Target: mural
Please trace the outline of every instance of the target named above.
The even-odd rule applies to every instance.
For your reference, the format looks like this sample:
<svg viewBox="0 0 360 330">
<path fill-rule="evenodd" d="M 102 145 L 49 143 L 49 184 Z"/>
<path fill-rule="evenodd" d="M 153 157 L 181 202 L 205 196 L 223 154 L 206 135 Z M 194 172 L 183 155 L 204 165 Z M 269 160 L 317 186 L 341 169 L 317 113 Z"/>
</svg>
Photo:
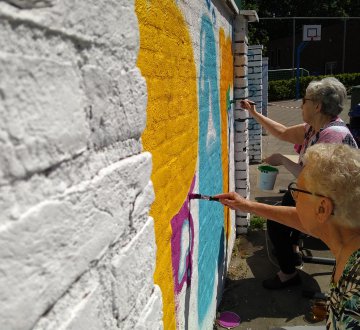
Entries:
<svg viewBox="0 0 360 330">
<path fill-rule="evenodd" d="M 154 225 L 157 249 L 156 268 L 153 280 L 161 287 L 163 297 L 164 329 L 176 329 L 175 310 L 175 287 L 173 277 L 172 260 L 181 260 L 181 252 L 177 250 L 178 257 L 172 257 L 172 225 L 176 228 L 182 228 L 186 218 L 191 229 L 191 220 L 184 208 L 195 175 L 197 159 L 198 123 L 198 110 L 196 80 L 196 70 L 191 39 L 184 19 L 179 9 L 173 1 L 160 1 L 136 0 L 136 12 L 139 20 L 140 40 L 140 48 L 137 63 L 147 83 L 148 94 L 147 117 L 146 128 L 142 136 L 144 149 L 152 152 L 153 162 L 153 169 L 152 178 L 156 198 L 152 206 L 150 214 L 154 219 Z M 173 239 L 174 245 L 177 239 Z"/>
<path fill-rule="evenodd" d="M 152 153 L 153 161 L 152 180 L 155 192 L 155 199 L 150 213 L 153 218 L 157 249 L 156 266 L 154 281 L 160 286 L 163 297 L 164 329 L 188 328 L 207 328 L 212 322 L 216 310 L 218 278 L 223 275 L 226 240 L 230 231 L 230 215 L 219 203 L 189 201 L 189 194 L 194 191 L 206 194 L 215 194 L 229 189 L 229 125 L 233 79 L 230 30 L 227 38 L 223 29 L 216 27 L 216 18 L 214 6 L 208 1 L 204 2 L 204 12 L 199 26 L 200 40 L 191 40 L 191 34 L 183 14 L 176 1 L 162 0 L 136 0 L 136 12 L 139 20 L 140 44 L 137 64 L 146 80 L 148 95 L 146 128 L 142 136 L 143 148 Z"/>
<path fill-rule="evenodd" d="M 217 60 L 216 43 L 212 24 L 208 17 L 204 15 L 202 18 L 202 23 L 200 33 L 200 61 L 199 94 L 199 123 L 200 127 L 199 134 L 199 191 L 204 194 L 213 195 L 222 191 L 222 187 L 223 179 L 222 175 L 221 154 L 220 117 L 218 81 L 218 69 Z M 223 250 L 223 245 L 216 244 L 215 242 L 220 242 L 223 231 L 223 208 L 221 204 L 217 203 L 199 203 L 199 229 L 198 290 L 198 316 L 200 325 L 202 324 L 207 312 L 213 301 L 214 288 L 217 272 L 217 264 L 219 257 Z"/>
<path fill-rule="evenodd" d="M 191 281 L 192 259 L 194 240 L 194 227 L 192 215 L 191 216 L 189 201 L 187 200 L 182 207 L 178 214 L 171 220 L 172 232 L 171 244 L 172 254 L 172 264 L 175 289 L 175 293 L 179 294 L 185 282 L 189 285 Z M 192 192 L 195 184 L 195 178 L 191 185 L 190 192 Z M 176 250 L 180 253 L 175 253 Z"/>
<path fill-rule="evenodd" d="M 230 141 L 233 125 L 233 118 L 231 98 L 230 96 L 232 92 L 233 84 L 233 66 L 232 41 L 230 37 L 226 37 L 224 29 L 220 27 L 219 34 L 220 58 L 220 100 L 221 120 L 222 162 L 223 184 L 223 191 L 228 192 L 230 188 L 229 179 L 230 158 L 229 148 L 231 141 Z M 225 221 L 224 225 L 226 237 L 228 239 L 231 232 L 231 222 L 229 208 L 224 208 L 224 217 Z M 231 35 L 230 31 L 229 35 Z"/>
</svg>

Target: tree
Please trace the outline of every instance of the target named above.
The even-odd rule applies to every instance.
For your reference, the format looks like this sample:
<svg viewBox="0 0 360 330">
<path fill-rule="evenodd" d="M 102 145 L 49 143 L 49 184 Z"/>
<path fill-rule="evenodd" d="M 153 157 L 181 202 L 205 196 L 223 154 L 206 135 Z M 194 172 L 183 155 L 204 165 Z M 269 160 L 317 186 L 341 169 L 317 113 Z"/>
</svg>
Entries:
<svg viewBox="0 0 360 330">
<path fill-rule="evenodd" d="M 314 6 L 314 0 L 291 1 L 289 0 L 283 0 L 279 5 L 279 1 L 271 0 L 266 1 L 258 0 L 243 0 L 241 9 L 246 9 L 255 10 L 259 17 L 259 24 L 253 24 L 249 25 L 249 39 L 252 44 L 260 44 L 264 45 L 264 53 L 266 54 L 267 45 L 270 40 L 278 39 L 284 37 L 290 36 L 292 33 L 291 20 L 263 20 L 260 18 L 271 17 L 360 17 L 360 0 L 317 0 Z M 334 23 L 330 21 L 322 21 L 323 26 Z"/>
</svg>

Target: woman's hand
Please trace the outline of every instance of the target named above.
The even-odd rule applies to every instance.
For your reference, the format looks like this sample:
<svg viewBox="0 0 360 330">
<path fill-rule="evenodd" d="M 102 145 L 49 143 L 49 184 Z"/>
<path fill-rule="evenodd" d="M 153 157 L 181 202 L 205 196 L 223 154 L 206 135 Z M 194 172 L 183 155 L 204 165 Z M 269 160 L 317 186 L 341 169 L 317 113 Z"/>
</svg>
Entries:
<svg viewBox="0 0 360 330">
<path fill-rule="evenodd" d="M 238 194 L 235 192 L 231 192 L 227 193 L 219 194 L 212 197 L 214 197 L 219 198 L 219 202 L 220 202 L 224 205 L 234 210 L 240 210 L 246 212 L 248 212 L 250 208 L 251 201 L 248 200 L 242 197 Z"/>
<path fill-rule="evenodd" d="M 284 162 L 284 156 L 282 154 L 276 153 L 268 157 L 263 159 L 264 162 L 268 164 L 273 166 L 277 166 L 284 165 L 283 160 Z"/>
<path fill-rule="evenodd" d="M 255 102 L 251 101 L 247 99 L 243 100 L 241 100 L 241 107 L 249 111 L 249 113 L 253 114 L 256 113 L 256 109 Z"/>
<path fill-rule="evenodd" d="M 277 153 L 263 159 L 264 162 L 270 165 L 274 166 L 278 166 L 282 165 L 297 178 L 303 167 L 299 164 L 294 162 L 282 154 Z"/>
</svg>

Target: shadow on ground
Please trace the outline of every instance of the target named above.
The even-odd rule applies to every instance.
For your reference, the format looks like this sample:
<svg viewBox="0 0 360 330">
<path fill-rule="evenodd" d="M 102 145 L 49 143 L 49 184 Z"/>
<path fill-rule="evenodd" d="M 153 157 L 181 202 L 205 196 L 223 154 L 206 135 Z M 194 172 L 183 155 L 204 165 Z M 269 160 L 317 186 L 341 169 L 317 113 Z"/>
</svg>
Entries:
<svg viewBox="0 0 360 330">
<path fill-rule="evenodd" d="M 241 319 L 241 324 L 236 329 L 256 330 L 269 329 L 274 327 L 294 325 L 305 325 L 304 317 L 310 310 L 310 299 L 303 296 L 303 290 L 309 291 L 320 292 L 321 288 L 318 283 L 319 278 L 324 276 L 329 277 L 331 274 L 331 267 L 317 265 L 313 267 L 314 271 L 306 271 L 298 270 L 302 279 L 302 286 L 275 291 L 267 290 L 262 287 L 262 281 L 270 277 L 274 276 L 278 269 L 269 259 L 270 256 L 275 261 L 270 252 L 272 248 L 266 237 L 266 230 L 259 230 L 255 231 L 251 231 L 245 236 L 238 236 L 233 249 L 232 261 L 229 268 L 222 300 L 218 309 L 218 313 L 225 311 L 231 311 L 237 313 Z M 215 329 L 224 329 L 216 325 Z M 323 245 L 320 249 L 324 249 Z M 312 254 L 312 250 L 308 250 Z"/>
</svg>

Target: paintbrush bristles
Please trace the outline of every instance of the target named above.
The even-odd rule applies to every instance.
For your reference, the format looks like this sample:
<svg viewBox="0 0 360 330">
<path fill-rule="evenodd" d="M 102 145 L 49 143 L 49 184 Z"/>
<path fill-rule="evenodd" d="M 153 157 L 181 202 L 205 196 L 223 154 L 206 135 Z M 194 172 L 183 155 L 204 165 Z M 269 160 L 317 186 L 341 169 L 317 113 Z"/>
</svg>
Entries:
<svg viewBox="0 0 360 330">
<path fill-rule="evenodd" d="M 256 103 L 250 100 L 241 100 L 241 102 L 247 101 L 250 105 L 256 105 Z"/>
<path fill-rule="evenodd" d="M 199 194 L 195 194 L 191 193 L 193 194 L 189 194 L 189 199 L 201 199 L 201 195 Z"/>
<path fill-rule="evenodd" d="M 189 199 L 197 199 L 213 201 L 219 201 L 219 199 L 215 197 L 206 195 L 198 194 L 189 194 Z"/>
</svg>

